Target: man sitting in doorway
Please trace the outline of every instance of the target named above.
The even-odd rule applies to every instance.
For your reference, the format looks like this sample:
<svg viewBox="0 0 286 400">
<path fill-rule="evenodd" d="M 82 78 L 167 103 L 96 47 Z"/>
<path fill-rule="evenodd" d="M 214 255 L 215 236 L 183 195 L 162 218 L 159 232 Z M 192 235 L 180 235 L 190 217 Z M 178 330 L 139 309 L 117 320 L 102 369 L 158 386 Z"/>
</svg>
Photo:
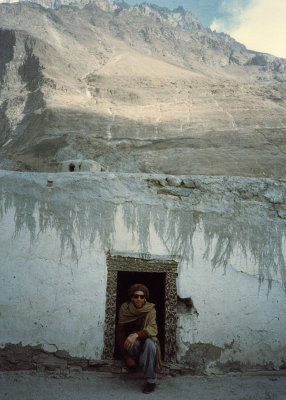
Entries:
<svg viewBox="0 0 286 400">
<path fill-rule="evenodd" d="M 143 393 L 150 393 L 154 391 L 156 384 L 156 378 L 155 367 L 161 369 L 161 359 L 159 342 L 157 338 L 158 328 L 157 329 L 155 304 L 148 302 L 149 294 L 148 288 L 142 284 L 133 284 L 128 291 L 128 296 L 130 301 L 123 303 L 120 309 L 118 323 L 116 331 L 116 337 L 119 348 L 129 370 L 135 369 L 138 363 L 143 369 L 144 375 L 146 382 L 143 388 Z"/>
</svg>

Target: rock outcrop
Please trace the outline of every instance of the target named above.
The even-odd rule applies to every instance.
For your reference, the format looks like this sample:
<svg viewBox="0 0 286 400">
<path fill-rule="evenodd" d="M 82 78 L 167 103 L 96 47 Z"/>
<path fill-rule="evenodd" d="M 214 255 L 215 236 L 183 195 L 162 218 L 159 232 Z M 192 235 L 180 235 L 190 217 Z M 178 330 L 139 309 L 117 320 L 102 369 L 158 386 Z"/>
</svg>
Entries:
<svg viewBox="0 0 286 400">
<path fill-rule="evenodd" d="M 26 2 L 0 5 L 0 117 L 0 168 L 40 171 L 57 171 L 64 161 L 75 159 L 95 161 L 110 171 L 135 172 L 156 172 L 172 174 L 188 174 L 266 176 L 281 178 L 286 177 L 286 116 L 286 60 L 248 50 L 227 35 L 216 33 L 204 28 L 192 14 L 180 8 L 172 11 L 147 4 L 136 7 L 100 0 L 87 4 L 81 2 L 67 6 L 64 1 L 43 1 L 39 4 Z"/>
</svg>

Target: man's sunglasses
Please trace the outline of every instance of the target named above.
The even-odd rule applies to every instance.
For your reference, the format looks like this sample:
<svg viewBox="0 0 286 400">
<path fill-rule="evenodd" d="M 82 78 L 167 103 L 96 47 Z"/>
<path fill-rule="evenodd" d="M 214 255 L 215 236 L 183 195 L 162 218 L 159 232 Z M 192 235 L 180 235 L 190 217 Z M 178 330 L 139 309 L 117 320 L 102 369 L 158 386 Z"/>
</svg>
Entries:
<svg viewBox="0 0 286 400">
<path fill-rule="evenodd" d="M 132 297 L 136 299 L 141 298 L 139 299 L 144 299 L 145 297 L 145 295 L 134 294 Z"/>
</svg>

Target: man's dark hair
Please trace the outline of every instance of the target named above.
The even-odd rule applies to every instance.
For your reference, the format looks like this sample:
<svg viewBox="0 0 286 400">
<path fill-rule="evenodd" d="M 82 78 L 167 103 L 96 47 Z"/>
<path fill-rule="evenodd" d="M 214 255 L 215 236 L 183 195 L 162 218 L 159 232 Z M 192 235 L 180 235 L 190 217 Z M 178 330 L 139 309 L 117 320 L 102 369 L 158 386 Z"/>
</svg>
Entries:
<svg viewBox="0 0 286 400">
<path fill-rule="evenodd" d="M 129 288 L 128 293 L 128 297 L 131 298 L 133 296 L 134 292 L 138 291 L 142 291 L 144 294 L 146 299 L 150 298 L 149 297 L 149 289 L 144 285 L 139 283 L 135 283 Z"/>
</svg>

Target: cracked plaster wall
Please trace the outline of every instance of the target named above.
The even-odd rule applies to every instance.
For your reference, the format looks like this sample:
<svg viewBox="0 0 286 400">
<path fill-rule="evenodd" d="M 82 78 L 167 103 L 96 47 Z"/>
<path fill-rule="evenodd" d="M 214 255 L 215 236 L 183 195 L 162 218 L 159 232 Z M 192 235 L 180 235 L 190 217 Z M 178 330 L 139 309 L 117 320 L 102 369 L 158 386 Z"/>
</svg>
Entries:
<svg viewBox="0 0 286 400">
<path fill-rule="evenodd" d="M 146 253 L 164 257 L 174 255 L 179 261 L 177 285 L 179 298 L 192 298 L 197 312 L 179 309 L 177 335 L 178 361 L 192 366 L 197 370 L 220 370 L 230 363 L 248 367 L 262 366 L 278 368 L 286 363 L 285 255 L 285 208 L 286 186 L 283 180 L 213 177 L 174 177 L 162 175 L 101 173 L 95 174 L 33 174 L 2 171 L 0 178 L 1 197 L 0 248 L 1 252 L 0 341 L 2 346 L 8 343 L 20 343 L 33 346 L 40 343 L 46 351 L 66 350 L 72 356 L 98 360 L 102 354 L 105 311 L 106 253 L 110 249 L 136 255 Z"/>
</svg>

